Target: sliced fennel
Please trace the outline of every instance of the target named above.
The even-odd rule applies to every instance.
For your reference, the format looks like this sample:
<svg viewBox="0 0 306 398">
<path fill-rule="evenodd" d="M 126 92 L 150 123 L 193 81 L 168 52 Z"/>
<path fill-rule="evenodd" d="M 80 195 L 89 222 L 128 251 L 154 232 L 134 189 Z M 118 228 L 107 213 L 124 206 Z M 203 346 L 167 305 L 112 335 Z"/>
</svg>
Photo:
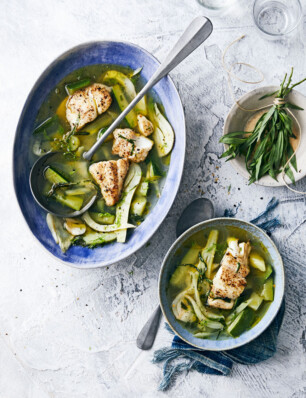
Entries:
<svg viewBox="0 0 306 398">
<path fill-rule="evenodd" d="M 202 321 L 206 319 L 202 312 L 201 311 L 197 303 L 196 302 L 190 295 L 186 294 L 185 297 L 189 300 L 193 307 L 195 313 L 197 317 L 200 321 Z"/>
<path fill-rule="evenodd" d="M 128 220 L 131 203 L 135 192 L 141 180 L 142 174 L 141 168 L 137 163 L 132 163 L 125 181 L 122 195 L 122 199 L 120 201 L 117 205 L 116 210 L 116 215 L 115 224 L 123 226 L 124 225 L 128 225 Z M 127 229 L 122 229 L 117 233 L 117 241 L 121 243 L 125 243 L 126 237 Z"/>
<path fill-rule="evenodd" d="M 208 237 L 207 243 L 201 254 L 204 261 L 207 267 L 206 274 L 207 278 L 211 278 L 214 256 L 216 251 L 216 247 L 218 239 L 219 231 L 217 230 L 211 230 Z"/>
<path fill-rule="evenodd" d="M 74 237 L 70 234 L 68 233 L 64 227 L 63 219 L 60 218 L 48 213 L 46 217 L 47 224 L 54 239 L 56 243 L 58 243 L 60 247 L 63 252 L 66 252 L 70 246 Z"/>
<path fill-rule="evenodd" d="M 191 323 L 196 321 L 197 319 L 192 307 L 188 302 L 188 300 L 184 298 L 181 302 L 181 304 L 184 304 L 185 308 L 184 307 L 183 309 L 181 305 L 182 310 L 182 315 L 180 319 L 181 321 L 186 323 L 187 322 Z"/>
<path fill-rule="evenodd" d="M 197 305 L 202 314 L 204 315 L 206 311 L 204 306 L 201 301 L 199 292 L 198 288 L 198 284 L 199 272 L 195 272 L 191 274 L 191 276 L 192 280 L 191 285 L 193 289 L 194 293 L 194 297 Z M 199 319 L 201 320 L 200 317 Z"/>
<path fill-rule="evenodd" d="M 153 134 L 153 138 L 155 142 L 157 151 L 159 156 L 163 157 L 169 154 L 173 148 L 174 142 L 174 132 L 170 124 L 160 111 L 156 103 L 155 102 L 153 112 L 151 112 L 151 120 L 155 126 Z"/>
<path fill-rule="evenodd" d="M 186 301 L 186 295 L 189 290 L 188 289 L 184 291 L 177 295 L 172 304 L 173 312 L 176 318 L 177 319 L 183 322 L 192 322 L 196 321 L 196 317 L 194 312 L 192 308 Z M 182 308 L 182 303 L 183 303 L 186 308 Z"/>
<path fill-rule="evenodd" d="M 194 314 L 199 321 L 205 321 L 208 327 L 219 329 L 223 328 L 222 324 L 216 321 L 224 320 L 224 317 L 206 309 L 201 300 L 198 288 L 198 284 L 199 272 L 195 271 L 190 271 L 191 283 L 181 292 L 176 296 L 172 303 L 172 309 L 175 316 L 179 320 L 186 322 L 191 322 L 192 317 L 191 314 L 191 310 L 188 305 L 185 304 L 186 299 L 189 301 L 193 309 Z M 186 273 L 189 267 L 181 265 L 178 267 L 184 268 L 186 267 Z M 184 303 L 185 308 L 182 307 L 182 303 Z M 211 326 L 208 326 L 210 324 L 211 322 Z"/>
<path fill-rule="evenodd" d="M 135 226 L 126 222 L 124 223 L 120 223 L 115 221 L 115 223 L 110 225 L 103 225 L 98 223 L 93 220 L 88 212 L 86 212 L 82 217 L 85 223 L 91 228 L 96 231 L 101 232 L 111 232 L 129 228 L 135 228 Z"/>
<path fill-rule="evenodd" d="M 194 293 L 194 297 L 199 308 L 202 313 L 207 319 L 208 320 L 219 320 L 224 319 L 224 317 L 206 309 L 204 305 L 202 303 L 198 286 L 199 272 L 195 272 L 191 274 L 192 281 L 191 284 Z"/>
<path fill-rule="evenodd" d="M 55 242 L 57 245 L 59 242 L 59 241 L 55 225 L 54 220 L 55 215 L 54 217 L 52 214 L 48 213 L 47 212 L 46 220 L 48 227 Z"/>
</svg>

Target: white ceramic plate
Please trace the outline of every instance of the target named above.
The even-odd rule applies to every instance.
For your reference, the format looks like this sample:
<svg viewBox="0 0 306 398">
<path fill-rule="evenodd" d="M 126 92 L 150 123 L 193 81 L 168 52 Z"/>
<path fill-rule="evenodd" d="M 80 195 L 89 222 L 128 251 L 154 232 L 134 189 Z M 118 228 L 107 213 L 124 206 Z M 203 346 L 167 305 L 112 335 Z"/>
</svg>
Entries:
<svg viewBox="0 0 306 398">
<path fill-rule="evenodd" d="M 306 175 L 306 97 L 297 91 L 293 90 L 287 97 L 288 101 L 301 107 L 304 108 L 304 111 L 292 110 L 299 123 L 301 128 L 300 143 L 296 156 L 297 160 L 298 172 L 293 171 L 296 182 Z M 268 93 L 276 91 L 279 87 L 277 86 L 266 86 L 254 90 L 241 97 L 238 101 L 241 106 L 247 109 L 255 109 L 267 105 L 272 104 L 274 97 L 269 97 L 259 101 L 259 98 Z M 242 110 L 235 104 L 234 104 L 227 117 L 224 125 L 223 134 L 226 134 L 230 132 L 244 130 L 245 126 L 249 119 L 253 116 L 255 112 L 247 112 Z M 247 179 L 249 179 L 249 174 L 245 167 L 245 161 L 243 157 L 238 157 L 230 161 L 237 172 Z M 256 184 L 273 187 L 286 185 L 285 184 L 280 174 L 277 181 L 269 176 L 262 177 Z M 286 177 L 287 184 L 291 183 L 290 179 Z M 228 149 L 227 144 L 224 148 Z"/>
</svg>

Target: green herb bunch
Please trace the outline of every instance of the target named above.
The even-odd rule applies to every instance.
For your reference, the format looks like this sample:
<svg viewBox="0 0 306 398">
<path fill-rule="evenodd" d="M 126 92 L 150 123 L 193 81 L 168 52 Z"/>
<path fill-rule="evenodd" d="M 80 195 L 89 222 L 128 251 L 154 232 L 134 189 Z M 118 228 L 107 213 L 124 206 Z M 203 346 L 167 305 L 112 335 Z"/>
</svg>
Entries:
<svg viewBox="0 0 306 398">
<path fill-rule="evenodd" d="M 223 153 L 221 157 L 230 160 L 239 156 L 244 156 L 246 168 L 250 174 L 249 185 L 266 175 L 270 175 L 273 179 L 277 180 L 278 174 L 285 168 L 285 172 L 292 182 L 296 182 L 290 165 L 286 165 L 291 156 L 290 164 L 297 172 L 297 166 L 296 157 L 292 156 L 294 152 L 289 138 L 297 138 L 294 134 L 292 128 L 293 123 L 292 118 L 285 108 L 300 110 L 304 109 L 286 101 L 285 98 L 292 90 L 292 89 L 306 80 L 306 78 L 294 84 L 291 84 L 292 80 L 293 68 L 291 68 L 291 72 L 288 78 L 286 73 L 278 91 L 262 96 L 260 100 L 265 98 L 274 96 L 276 99 L 270 109 L 261 116 L 257 122 L 252 132 L 238 131 L 229 133 L 223 136 L 220 140 L 221 143 L 229 145 L 228 150 Z"/>
</svg>

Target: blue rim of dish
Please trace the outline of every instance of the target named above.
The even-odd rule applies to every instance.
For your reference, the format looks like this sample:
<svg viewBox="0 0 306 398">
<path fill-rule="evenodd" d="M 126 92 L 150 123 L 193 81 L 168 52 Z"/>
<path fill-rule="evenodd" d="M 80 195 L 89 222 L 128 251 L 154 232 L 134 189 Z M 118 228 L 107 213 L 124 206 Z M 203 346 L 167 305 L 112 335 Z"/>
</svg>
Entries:
<svg viewBox="0 0 306 398">
<path fill-rule="evenodd" d="M 76 268 L 87 269 L 98 268 L 108 266 L 123 260 L 127 258 L 144 246 L 157 230 L 165 219 L 171 208 L 175 199 L 180 186 L 184 168 L 186 148 L 186 124 L 184 110 L 180 96 L 171 77 L 168 75 L 160 81 L 166 80 L 177 97 L 180 117 L 182 118 L 182 137 L 180 137 L 180 145 L 184 145 L 180 160 L 175 166 L 176 178 L 175 184 L 171 188 L 167 196 L 167 200 L 159 213 L 161 219 L 155 223 L 154 227 L 147 232 L 144 239 L 139 243 L 130 248 L 123 256 L 114 260 L 104 263 L 100 261 L 89 263 L 84 262 L 76 263 L 60 258 L 44 245 L 31 229 L 26 217 L 25 212 L 21 205 L 17 192 L 16 169 L 16 159 L 18 156 L 18 134 L 24 122 L 24 118 L 34 94 L 39 86 L 58 63 L 70 55 L 90 46 L 99 45 L 125 45 L 133 48 L 143 53 L 159 66 L 160 64 L 156 57 L 140 46 L 126 41 L 94 41 L 83 43 L 67 50 L 55 59 L 42 73 L 36 81 L 27 97 L 21 113 L 19 119 L 15 133 L 13 148 L 13 181 L 15 196 L 24 220 L 32 233 L 36 239 L 49 254 L 58 261 L 62 263 Z M 150 216 L 161 200 L 163 196 L 164 188 L 161 195 L 152 211 L 144 221 L 137 229 L 148 224 Z M 165 184 L 166 186 L 170 167 L 166 177 Z M 53 87 L 65 77 L 61 77 Z M 174 149 L 177 141 L 177 136 L 175 139 Z M 37 206 L 34 198 L 32 196 L 33 202 Z M 49 95 L 49 91 L 44 100 Z M 66 75 L 72 72 L 70 70 Z M 173 162 L 171 159 L 170 166 Z M 128 240 L 125 245 L 129 244 Z"/>
<path fill-rule="evenodd" d="M 188 344 L 202 350 L 215 351 L 225 351 L 237 348 L 250 342 L 256 338 L 266 330 L 272 322 L 277 314 L 282 304 L 285 292 L 285 273 L 282 258 L 275 244 L 272 240 L 262 229 L 251 223 L 243 220 L 225 217 L 218 218 L 215 218 L 196 224 L 187 230 L 179 237 L 175 241 L 169 249 L 163 260 L 159 276 L 159 281 L 158 288 L 160 307 L 165 318 L 173 332 Z M 273 307 L 274 299 L 261 320 L 253 327 L 236 338 L 229 338 L 225 340 L 213 340 L 196 338 L 178 323 L 172 315 L 173 323 L 170 321 L 163 304 L 162 294 L 165 293 L 164 289 L 161 285 L 166 263 L 181 246 L 183 242 L 196 232 L 200 231 L 208 224 L 216 222 L 228 222 L 229 220 L 232 224 L 236 224 L 239 228 L 243 229 L 243 224 L 258 231 L 267 240 L 274 250 L 278 258 L 279 264 L 281 287 L 277 283 L 278 300 Z M 180 329 L 192 336 L 194 340 L 203 342 L 203 346 L 198 345 L 194 342 L 192 342 L 182 335 L 173 324 L 178 325 Z M 265 323 L 261 322 L 266 318 L 267 319 Z M 270 315 L 269 320 L 267 317 L 268 313 Z M 224 346 L 220 347 L 223 343 Z M 171 314 L 171 308 L 169 310 Z"/>
</svg>

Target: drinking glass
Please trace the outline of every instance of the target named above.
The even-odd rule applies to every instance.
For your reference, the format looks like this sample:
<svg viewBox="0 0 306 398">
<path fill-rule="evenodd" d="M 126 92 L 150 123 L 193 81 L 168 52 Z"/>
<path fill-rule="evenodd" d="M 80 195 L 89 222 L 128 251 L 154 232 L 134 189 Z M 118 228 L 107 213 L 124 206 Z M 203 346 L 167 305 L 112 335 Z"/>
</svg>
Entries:
<svg viewBox="0 0 306 398">
<path fill-rule="evenodd" d="M 221 10 L 229 7 L 233 5 L 238 0 L 198 0 L 199 3 L 203 6 L 211 10 Z"/>
<path fill-rule="evenodd" d="M 253 16 L 256 26 L 266 35 L 276 39 L 287 35 L 295 30 L 299 24 L 302 18 L 302 7 L 299 0 L 255 0 L 253 8 Z"/>
</svg>

